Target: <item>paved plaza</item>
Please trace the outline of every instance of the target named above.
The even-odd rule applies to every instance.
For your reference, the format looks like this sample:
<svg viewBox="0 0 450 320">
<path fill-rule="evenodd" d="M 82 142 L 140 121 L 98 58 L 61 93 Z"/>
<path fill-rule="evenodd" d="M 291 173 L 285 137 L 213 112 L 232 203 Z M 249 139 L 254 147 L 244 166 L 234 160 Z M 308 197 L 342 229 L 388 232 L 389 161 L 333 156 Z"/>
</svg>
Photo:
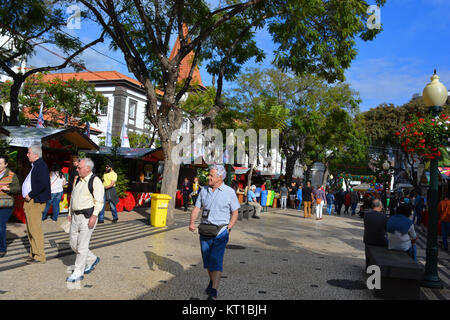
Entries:
<svg viewBox="0 0 450 320">
<path fill-rule="evenodd" d="M 206 300 L 204 290 L 208 283 L 206 272 L 203 268 L 200 252 L 198 235 L 188 231 L 189 214 L 175 209 L 175 224 L 169 227 L 157 228 L 147 225 L 149 209 L 119 213 L 119 223 L 111 224 L 111 212 L 106 213 L 105 223 L 97 226 L 91 241 L 91 250 L 101 258 L 99 265 L 79 283 L 79 287 L 66 284 L 65 280 L 76 257 L 69 246 L 69 238 L 59 225 L 66 219 L 61 215 L 57 223 L 48 220 L 44 221 L 46 264 L 28 265 L 24 261 L 29 246 L 24 224 L 8 224 L 8 254 L 0 260 L 0 299 L 149 299 Z M 259 220 L 253 219 L 238 221 L 231 233 L 224 260 L 224 271 L 218 293 L 219 300 L 295 300 L 299 299 L 352 300 L 374 300 L 372 292 L 367 289 L 364 268 L 363 221 L 357 216 L 325 216 L 321 221 L 303 218 L 303 211 L 271 209 L 264 213 Z M 422 289 L 422 299 L 441 300 L 450 298 L 450 254 L 439 250 L 439 274 L 445 286 L 442 290 Z M 418 250 L 419 263 L 425 263 L 426 234 L 419 231 Z"/>
</svg>

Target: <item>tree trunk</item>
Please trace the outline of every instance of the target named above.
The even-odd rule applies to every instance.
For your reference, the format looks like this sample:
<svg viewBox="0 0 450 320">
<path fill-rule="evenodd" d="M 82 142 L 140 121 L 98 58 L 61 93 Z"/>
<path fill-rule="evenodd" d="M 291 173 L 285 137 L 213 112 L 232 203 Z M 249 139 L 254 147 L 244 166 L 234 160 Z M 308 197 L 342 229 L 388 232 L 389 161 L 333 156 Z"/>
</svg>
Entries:
<svg viewBox="0 0 450 320">
<path fill-rule="evenodd" d="M 327 186 L 327 182 L 329 173 L 329 169 L 327 164 L 325 164 L 325 170 L 323 175 L 322 184 L 325 188 Z"/>
<path fill-rule="evenodd" d="M 286 182 L 289 186 L 291 184 L 295 166 L 296 160 L 297 160 L 296 157 L 288 156 L 286 158 L 286 175 L 285 173 Z"/>
<path fill-rule="evenodd" d="M 251 180 L 254 168 L 255 168 L 255 164 L 256 163 L 252 164 L 248 178 L 248 182 L 247 187 L 248 185 L 248 190 L 250 190 L 251 184 Z"/>
<path fill-rule="evenodd" d="M 162 146 L 164 154 L 164 164 L 163 177 L 161 187 L 161 194 L 166 194 L 172 197 L 172 198 L 169 202 L 167 217 L 167 225 L 169 226 L 174 223 L 174 210 L 176 201 L 176 197 L 177 185 L 179 173 L 180 165 L 173 161 L 171 156 L 172 150 L 176 143 L 170 141 L 167 143 L 163 143 Z"/>
<path fill-rule="evenodd" d="M 10 96 L 10 112 L 9 125 L 14 126 L 19 126 L 19 102 L 18 98 L 23 81 L 17 80 L 15 79 L 11 87 Z"/>
</svg>

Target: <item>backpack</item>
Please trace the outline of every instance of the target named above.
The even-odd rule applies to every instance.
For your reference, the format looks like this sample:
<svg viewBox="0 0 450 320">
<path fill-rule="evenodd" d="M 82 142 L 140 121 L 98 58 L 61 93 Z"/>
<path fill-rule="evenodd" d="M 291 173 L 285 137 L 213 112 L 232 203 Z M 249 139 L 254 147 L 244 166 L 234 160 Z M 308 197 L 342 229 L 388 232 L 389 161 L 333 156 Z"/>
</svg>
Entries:
<svg viewBox="0 0 450 320">
<path fill-rule="evenodd" d="M 88 182 L 88 188 L 92 196 L 94 197 L 93 190 L 94 192 L 93 187 L 93 182 L 96 176 L 95 174 L 92 174 Z M 80 178 L 78 175 L 76 182 L 75 181 L 75 185 L 79 182 Z"/>
</svg>

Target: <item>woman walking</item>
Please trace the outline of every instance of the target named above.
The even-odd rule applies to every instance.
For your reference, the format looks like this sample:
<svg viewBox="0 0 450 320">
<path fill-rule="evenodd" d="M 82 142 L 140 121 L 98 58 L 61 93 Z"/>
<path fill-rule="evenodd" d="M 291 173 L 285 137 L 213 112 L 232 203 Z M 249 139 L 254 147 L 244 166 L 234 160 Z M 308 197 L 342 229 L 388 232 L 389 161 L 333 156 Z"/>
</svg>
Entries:
<svg viewBox="0 0 450 320">
<path fill-rule="evenodd" d="M 295 209 L 295 204 L 297 196 L 297 186 L 295 182 L 293 182 L 292 181 L 291 186 L 289 189 L 289 197 L 292 210 L 293 209 Z"/>
<path fill-rule="evenodd" d="M 287 188 L 285 183 L 284 182 L 280 190 L 281 200 L 281 209 L 286 209 L 286 205 L 288 194 L 288 188 Z"/>
<path fill-rule="evenodd" d="M 54 164 L 50 173 L 51 193 L 51 199 L 46 202 L 46 206 L 42 214 L 42 219 L 43 221 L 47 219 L 47 215 L 51 205 L 53 207 L 52 218 L 53 222 L 57 222 L 58 217 L 60 209 L 60 202 L 62 198 L 63 192 L 63 188 L 67 183 L 67 182 L 61 170 L 61 168 L 58 164 Z"/>
<path fill-rule="evenodd" d="M 345 209 L 344 214 L 347 214 L 348 216 L 349 212 L 348 211 L 351 205 L 351 196 L 349 192 L 347 191 L 344 198 L 345 199 L 344 202 Z"/>
<path fill-rule="evenodd" d="M 14 196 L 21 192 L 20 184 L 16 174 L 7 168 L 9 160 L 7 154 L 0 154 L 0 258 L 4 257 L 7 251 L 6 232 L 6 225 L 13 211 L 14 203 Z"/>
<path fill-rule="evenodd" d="M 326 196 L 325 194 L 324 187 L 319 185 L 315 193 L 316 205 L 316 220 L 320 220 L 324 219 L 322 217 L 323 206 L 327 204 Z"/>
</svg>

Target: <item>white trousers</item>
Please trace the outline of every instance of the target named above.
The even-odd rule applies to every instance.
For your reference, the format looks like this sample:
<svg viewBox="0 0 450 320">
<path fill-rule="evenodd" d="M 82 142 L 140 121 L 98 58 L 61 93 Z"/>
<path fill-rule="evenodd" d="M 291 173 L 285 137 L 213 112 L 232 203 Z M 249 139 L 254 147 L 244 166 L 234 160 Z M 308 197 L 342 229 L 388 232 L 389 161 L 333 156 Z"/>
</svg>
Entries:
<svg viewBox="0 0 450 320">
<path fill-rule="evenodd" d="M 287 196 L 282 196 L 281 199 L 281 209 L 286 209 Z"/>
<path fill-rule="evenodd" d="M 72 221 L 70 231 L 70 245 L 72 249 L 76 254 L 76 259 L 74 268 L 74 272 L 76 276 L 80 276 L 84 274 L 85 266 L 94 263 L 97 258 L 89 249 L 89 243 L 93 232 L 97 224 L 97 222 L 92 229 L 88 229 L 88 223 L 89 219 L 86 219 L 83 214 L 78 215 L 72 214 Z"/>
<path fill-rule="evenodd" d="M 322 218 L 322 214 L 324 202 L 323 201 L 319 204 L 316 204 L 316 218 Z"/>
</svg>

